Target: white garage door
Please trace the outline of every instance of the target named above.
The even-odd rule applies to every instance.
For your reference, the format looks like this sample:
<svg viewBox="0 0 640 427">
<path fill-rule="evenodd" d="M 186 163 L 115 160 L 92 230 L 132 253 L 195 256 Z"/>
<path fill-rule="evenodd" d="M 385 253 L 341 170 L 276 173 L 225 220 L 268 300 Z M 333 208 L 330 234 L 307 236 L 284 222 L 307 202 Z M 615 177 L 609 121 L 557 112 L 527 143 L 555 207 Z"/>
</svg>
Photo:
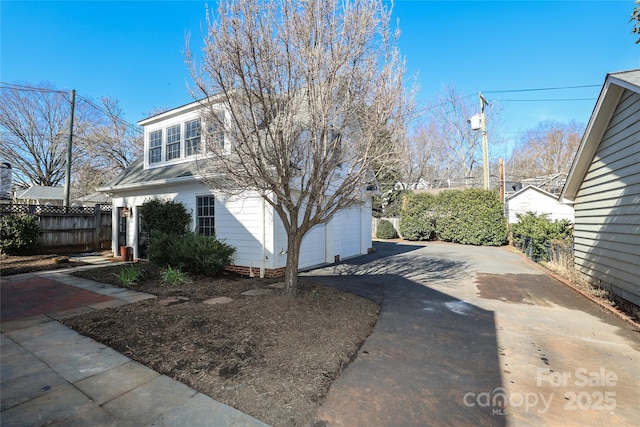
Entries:
<svg viewBox="0 0 640 427">
<path fill-rule="evenodd" d="M 355 207 L 340 213 L 339 223 L 340 225 L 340 233 L 336 236 L 339 241 L 340 254 L 339 252 L 340 258 L 344 258 L 361 254 L 360 253 L 360 236 L 361 232 L 360 215 L 360 207 Z"/>
<path fill-rule="evenodd" d="M 313 227 L 305 236 L 302 241 L 299 260 L 299 268 L 304 268 L 325 263 L 325 224 L 321 224 Z"/>
</svg>

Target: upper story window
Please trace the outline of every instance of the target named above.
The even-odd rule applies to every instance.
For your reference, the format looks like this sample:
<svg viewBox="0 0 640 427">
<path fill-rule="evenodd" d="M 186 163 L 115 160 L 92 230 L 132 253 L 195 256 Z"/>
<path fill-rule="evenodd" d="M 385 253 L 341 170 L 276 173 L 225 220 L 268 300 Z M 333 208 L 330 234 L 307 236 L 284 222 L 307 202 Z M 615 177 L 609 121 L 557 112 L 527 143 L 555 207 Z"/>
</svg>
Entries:
<svg viewBox="0 0 640 427">
<path fill-rule="evenodd" d="M 189 121 L 185 123 L 185 142 L 186 156 L 191 156 L 197 154 L 200 143 L 201 134 L 201 130 L 200 119 L 194 119 L 196 120 Z"/>
<path fill-rule="evenodd" d="M 167 129 L 166 154 L 166 161 L 170 160 L 180 158 L 181 144 L 181 125 L 176 125 L 168 128 Z"/>
<path fill-rule="evenodd" d="M 157 163 L 161 161 L 162 141 L 162 130 L 158 130 L 156 131 L 150 132 L 149 137 L 149 163 Z"/>
<path fill-rule="evenodd" d="M 217 120 L 212 121 L 209 125 L 208 132 L 208 137 L 211 138 L 211 142 L 218 143 L 221 148 L 224 148 L 225 142 L 225 136 L 224 129 L 219 122 L 224 122 L 224 115 L 218 112 L 217 116 Z"/>
</svg>

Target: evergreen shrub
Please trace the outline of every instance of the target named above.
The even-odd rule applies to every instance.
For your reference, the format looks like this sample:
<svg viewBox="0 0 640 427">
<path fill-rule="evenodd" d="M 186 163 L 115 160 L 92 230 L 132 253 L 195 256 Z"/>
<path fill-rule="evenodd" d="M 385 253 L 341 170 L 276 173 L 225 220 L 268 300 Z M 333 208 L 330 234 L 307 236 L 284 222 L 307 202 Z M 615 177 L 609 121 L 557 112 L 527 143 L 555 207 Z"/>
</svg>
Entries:
<svg viewBox="0 0 640 427">
<path fill-rule="evenodd" d="M 151 199 L 144 202 L 140 208 L 141 223 L 142 231 L 151 235 L 156 232 L 168 234 L 183 235 L 187 232 L 188 227 L 191 222 L 191 214 L 187 210 L 183 203 L 170 200 Z"/>
<path fill-rule="evenodd" d="M 432 239 L 435 228 L 433 218 L 433 211 L 436 201 L 436 197 L 427 193 L 408 194 L 405 198 L 400 216 L 399 230 L 404 239 L 414 241 L 423 241 Z"/>
<path fill-rule="evenodd" d="M 230 264 L 236 249 L 232 246 L 212 236 L 204 236 L 191 232 L 180 235 L 155 232 L 151 237 L 148 249 L 149 261 L 163 268 L 170 267 L 180 269 L 190 273 L 214 277 L 220 274 L 225 266 Z"/>
<path fill-rule="evenodd" d="M 532 212 L 528 212 L 524 214 L 516 214 L 519 222 L 511 226 L 511 231 L 514 245 L 524 251 L 528 256 L 534 260 L 548 261 L 549 257 L 548 248 L 553 241 L 562 241 L 567 242 L 571 240 L 573 233 L 571 223 L 567 220 L 556 220 L 552 221 L 544 214 L 537 214 Z"/>
<path fill-rule="evenodd" d="M 505 244 L 507 240 L 508 231 L 503 209 L 503 204 L 496 193 L 488 190 L 474 189 L 466 190 L 451 190 L 443 191 L 438 195 L 435 212 L 436 234 L 440 240 L 471 245 L 498 246 Z"/>
<path fill-rule="evenodd" d="M 32 253 L 38 245 L 39 241 L 39 225 L 36 217 L 31 215 L 17 214 L 7 216 L 0 220 L 0 250 L 5 253 L 11 255 L 27 255 Z"/>
<path fill-rule="evenodd" d="M 376 234 L 377 238 L 384 239 L 394 239 L 398 238 L 398 234 L 393 225 L 389 220 L 381 219 L 378 223 Z"/>
</svg>

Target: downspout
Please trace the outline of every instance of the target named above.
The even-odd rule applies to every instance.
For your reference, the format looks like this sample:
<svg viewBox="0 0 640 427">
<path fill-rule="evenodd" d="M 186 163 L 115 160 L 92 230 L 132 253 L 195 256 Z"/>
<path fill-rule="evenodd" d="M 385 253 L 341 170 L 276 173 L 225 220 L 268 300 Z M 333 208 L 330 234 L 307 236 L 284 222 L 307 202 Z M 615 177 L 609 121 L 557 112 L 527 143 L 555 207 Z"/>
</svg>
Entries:
<svg viewBox="0 0 640 427">
<path fill-rule="evenodd" d="M 262 231 L 262 255 L 260 271 L 260 278 L 264 278 L 265 274 L 266 264 L 266 251 L 265 247 L 266 241 L 266 202 L 263 196 L 262 201 L 262 211 L 263 216 Z"/>
</svg>

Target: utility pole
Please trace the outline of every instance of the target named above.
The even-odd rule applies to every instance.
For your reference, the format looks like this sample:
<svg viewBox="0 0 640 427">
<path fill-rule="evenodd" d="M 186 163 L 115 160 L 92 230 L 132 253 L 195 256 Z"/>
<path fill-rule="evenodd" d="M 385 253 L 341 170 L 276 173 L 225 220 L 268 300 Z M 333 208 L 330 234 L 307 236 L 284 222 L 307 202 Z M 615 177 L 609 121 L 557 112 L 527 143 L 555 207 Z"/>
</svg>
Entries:
<svg viewBox="0 0 640 427">
<path fill-rule="evenodd" d="M 499 160 L 499 171 L 500 187 L 499 185 L 500 191 L 500 199 L 503 203 L 505 200 L 505 182 L 504 165 L 504 161 L 501 157 Z"/>
<path fill-rule="evenodd" d="M 490 105 L 483 96 L 481 92 L 479 92 L 480 103 L 481 109 L 481 124 L 482 140 L 483 162 L 483 177 L 484 189 L 487 190 L 489 189 L 489 163 L 487 134 L 486 130 L 485 109 L 485 105 Z"/>
<path fill-rule="evenodd" d="M 71 169 L 72 150 L 73 140 L 74 108 L 75 110 L 75 90 L 72 90 L 71 93 L 70 113 L 69 122 L 69 133 L 66 151 L 66 164 L 65 173 L 64 196 L 64 200 L 63 204 L 68 210 L 70 199 L 70 191 Z"/>
</svg>

